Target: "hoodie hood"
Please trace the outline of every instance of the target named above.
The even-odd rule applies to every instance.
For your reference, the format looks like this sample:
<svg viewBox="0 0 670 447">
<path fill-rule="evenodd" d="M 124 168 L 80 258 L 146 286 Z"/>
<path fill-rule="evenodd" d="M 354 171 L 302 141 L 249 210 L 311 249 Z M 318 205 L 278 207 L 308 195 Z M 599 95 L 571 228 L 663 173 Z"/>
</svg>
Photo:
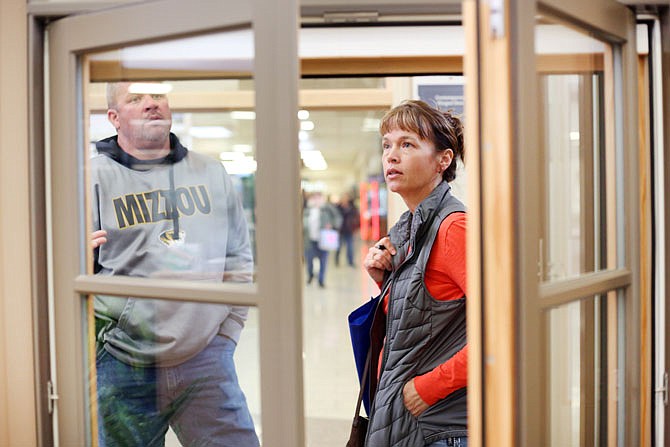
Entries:
<svg viewBox="0 0 670 447">
<path fill-rule="evenodd" d="M 176 163 L 183 159 L 187 155 L 188 151 L 180 142 L 176 135 L 170 132 L 170 144 L 171 152 L 165 157 L 154 160 L 140 160 L 124 151 L 118 144 L 118 136 L 114 136 L 106 138 L 97 142 L 96 147 L 98 153 L 102 154 L 130 169 L 139 170 L 145 170 L 157 164 L 167 164 L 171 165 Z"/>
</svg>

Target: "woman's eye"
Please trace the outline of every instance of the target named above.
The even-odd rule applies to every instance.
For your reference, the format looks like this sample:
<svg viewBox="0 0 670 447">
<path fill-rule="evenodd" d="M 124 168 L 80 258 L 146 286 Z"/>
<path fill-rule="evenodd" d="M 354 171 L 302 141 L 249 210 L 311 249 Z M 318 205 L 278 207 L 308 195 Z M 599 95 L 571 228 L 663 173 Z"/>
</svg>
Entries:
<svg viewBox="0 0 670 447">
<path fill-rule="evenodd" d="M 412 146 L 412 144 L 408 142 L 403 142 L 401 147 L 404 148 L 411 148 Z"/>
</svg>

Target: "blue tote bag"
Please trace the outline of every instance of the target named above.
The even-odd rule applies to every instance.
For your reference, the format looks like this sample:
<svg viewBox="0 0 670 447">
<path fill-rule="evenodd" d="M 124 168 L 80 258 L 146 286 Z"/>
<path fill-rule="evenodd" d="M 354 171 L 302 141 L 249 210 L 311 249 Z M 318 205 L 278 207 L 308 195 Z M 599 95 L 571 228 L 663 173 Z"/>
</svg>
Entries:
<svg viewBox="0 0 670 447">
<path fill-rule="evenodd" d="M 376 310 L 382 296 L 381 294 L 373 298 L 351 312 L 348 317 L 348 321 L 353 351 L 357 371 L 360 384 L 364 375 L 366 373 L 365 368 L 366 361 L 370 347 L 370 332 Z M 368 416 L 370 407 L 369 396 L 369 381 L 366 380 L 362 398 L 364 407 Z"/>
</svg>

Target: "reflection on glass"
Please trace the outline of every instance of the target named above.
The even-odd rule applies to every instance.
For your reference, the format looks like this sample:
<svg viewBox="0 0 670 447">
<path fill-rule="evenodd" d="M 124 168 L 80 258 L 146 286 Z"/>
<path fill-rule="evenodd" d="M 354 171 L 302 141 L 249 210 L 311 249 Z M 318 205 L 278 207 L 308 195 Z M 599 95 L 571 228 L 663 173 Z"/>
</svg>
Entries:
<svg viewBox="0 0 670 447">
<path fill-rule="evenodd" d="M 607 110 L 604 106 L 604 93 L 611 71 L 608 61 L 608 46 L 592 37 L 542 17 L 536 27 L 536 46 L 540 99 L 540 141 L 544 166 L 545 209 L 544 220 L 545 280 L 552 281 L 606 268 L 608 241 L 614 241 L 607 234 L 607 214 L 612 212 L 614 205 L 606 195 L 606 179 L 614 172 L 609 165 L 613 159 L 607 148 L 605 127 Z"/>
<path fill-rule="evenodd" d="M 87 84 L 84 108 L 90 116 L 91 149 L 85 162 L 93 258 L 92 269 L 96 274 L 172 280 L 251 283 L 254 277 L 253 213 L 255 172 L 253 123 L 243 117 L 253 114 L 252 91 L 243 91 L 240 82 L 252 87 L 253 35 L 235 32 L 123 49 L 88 58 L 92 83 Z M 259 445 L 253 414 L 259 415 L 258 391 L 252 391 L 256 401 L 249 405 L 238 383 L 234 354 L 247 333 L 243 329 L 249 316 L 249 307 L 133 297 L 97 296 L 89 300 L 91 327 L 95 327 L 95 350 L 88 349 L 95 361 L 95 393 L 91 399 L 94 428 L 91 435 L 102 445 L 162 445 L 168 426 L 175 440 L 171 445 Z M 258 390 L 257 334 L 249 357 L 243 353 L 244 379 L 252 390 Z M 205 76 L 205 69 L 228 79 L 217 81 L 177 81 L 169 76 L 191 79 Z M 227 110 L 217 105 L 219 100 L 228 104 Z"/>
<path fill-rule="evenodd" d="M 219 81 L 172 81 L 160 83 L 171 90 L 166 95 L 171 121 L 172 143 L 179 144 L 178 159 L 180 151 L 194 156 L 182 158 L 187 161 L 205 154 L 211 166 L 221 164 L 227 172 L 221 175 L 228 185 L 216 187 L 201 181 L 218 175 L 213 172 L 199 177 L 198 181 L 177 178 L 175 188 L 176 211 L 181 232 L 186 230 L 184 226 L 200 217 L 206 219 L 212 216 L 208 211 L 209 202 L 222 205 L 211 210 L 220 217 L 226 206 L 226 201 L 239 200 L 248 230 L 252 253 L 255 253 L 255 138 L 253 112 L 245 100 L 232 110 L 210 110 L 200 104 L 215 94 L 226 98 L 233 80 Z M 169 176 L 165 175 L 162 189 L 149 184 L 150 191 L 135 191 L 130 198 L 125 190 L 118 204 L 120 214 L 117 218 L 124 229 L 137 225 L 157 228 L 155 219 L 162 222 L 171 208 L 170 202 L 172 195 Z M 93 161 L 99 154 L 99 148 L 116 139 L 117 130 L 114 123 L 110 121 L 106 96 L 107 83 L 91 83 L 89 87 L 88 103 L 90 112 L 89 137 Z M 221 254 L 190 250 L 189 256 L 202 258 L 197 262 L 213 264 Z M 192 231 L 183 240 L 192 250 L 197 234 Z M 132 160 L 134 170 L 147 169 L 151 162 L 137 162 Z M 180 279 L 189 279 L 187 274 L 181 273 Z M 216 238 L 220 240 L 224 233 L 219 232 Z M 162 166 L 156 166 L 153 171 L 160 171 Z M 167 164 L 173 159 L 168 157 Z"/>
<path fill-rule="evenodd" d="M 254 308 L 127 297 L 95 296 L 94 340 L 89 341 L 95 348 L 95 363 L 91 362 L 91 378 L 96 377 L 91 387 L 96 393 L 91 402 L 91 412 L 101 445 L 152 445 L 167 434 L 167 446 L 205 445 L 213 440 L 224 440 L 234 445 L 256 445 L 261 432 L 258 330 L 258 311 Z M 233 318 L 212 332 L 207 330 L 208 319 L 226 314 Z M 201 325 L 187 325 L 198 314 Z"/>
<path fill-rule="evenodd" d="M 550 430 L 550 447 L 573 446 L 605 445 L 607 437 L 607 358 L 606 301 L 600 295 L 592 299 L 570 303 L 551 310 L 548 314 L 548 391 Z"/>
</svg>

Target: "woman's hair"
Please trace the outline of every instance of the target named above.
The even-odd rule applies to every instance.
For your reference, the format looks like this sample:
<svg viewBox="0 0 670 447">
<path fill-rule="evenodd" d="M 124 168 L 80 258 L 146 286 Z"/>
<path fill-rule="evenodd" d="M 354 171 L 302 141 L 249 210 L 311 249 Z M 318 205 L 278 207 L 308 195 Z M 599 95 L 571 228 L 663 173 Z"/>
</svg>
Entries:
<svg viewBox="0 0 670 447">
<path fill-rule="evenodd" d="M 380 133 L 383 135 L 396 129 L 416 133 L 422 140 L 431 141 L 438 152 L 450 149 L 455 153 L 451 164 L 442 174 L 444 180 L 451 183 L 456 177 L 456 159 L 464 160 L 463 127 L 461 120 L 449 111 L 444 112 L 437 109 L 420 100 L 406 100 L 386 113 L 380 124 Z"/>
</svg>

